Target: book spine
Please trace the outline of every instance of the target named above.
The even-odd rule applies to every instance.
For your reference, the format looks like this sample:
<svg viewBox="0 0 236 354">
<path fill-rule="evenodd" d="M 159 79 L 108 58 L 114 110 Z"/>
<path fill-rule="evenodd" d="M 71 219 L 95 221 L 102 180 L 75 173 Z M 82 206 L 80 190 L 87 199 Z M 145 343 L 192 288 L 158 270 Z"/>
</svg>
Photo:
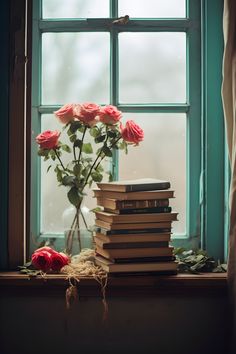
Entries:
<svg viewBox="0 0 236 354">
<path fill-rule="evenodd" d="M 163 207 L 165 207 L 169 206 L 169 200 L 167 199 L 161 199 L 157 200 L 136 200 L 130 201 L 126 200 L 122 201 L 118 201 L 116 202 L 117 206 L 117 209 L 125 209 L 132 208 L 136 209 L 141 208 Z"/>
<path fill-rule="evenodd" d="M 95 243 L 100 247 L 104 249 L 123 249 L 142 248 L 154 248 L 168 247 L 169 243 L 165 241 L 155 242 L 136 242 L 128 243 L 130 242 L 114 243 L 106 243 L 97 241 L 95 237 Z"/>
<path fill-rule="evenodd" d="M 125 209 L 116 210 L 112 211 L 111 209 L 106 208 L 103 210 L 107 211 L 112 212 L 119 214 L 139 214 L 156 213 L 169 213 L 173 210 L 172 209 L 171 207 L 154 207 L 152 208 L 143 208 Z"/>
<path fill-rule="evenodd" d="M 142 191 L 159 190 L 166 189 L 170 188 L 170 183 L 168 182 L 159 182 L 161 183 L 145 184 L 140 184 L 126 185 L 125 191 L 128 192 Z"/>
<path fill-rule="evenodd" d="M 147 233 L 166 233 L 171 232 L 171 228 L 159 228 L 141 229 L 122 229 L 112 230 L 108 230 L 104 228 L 97 228 L 97 231 L 105 235 L 109 235 L 124 234 L 137 234 L 142 233 L 140 234 Z"/>
</svg>

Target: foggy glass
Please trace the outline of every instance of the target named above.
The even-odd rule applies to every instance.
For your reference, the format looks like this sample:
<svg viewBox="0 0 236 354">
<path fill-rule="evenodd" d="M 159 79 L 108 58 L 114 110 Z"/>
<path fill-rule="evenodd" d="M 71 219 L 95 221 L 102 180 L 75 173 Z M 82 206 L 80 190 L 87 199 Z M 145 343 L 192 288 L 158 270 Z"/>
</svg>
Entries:
<svg viewBox="0 0 236 354">
<path fill-rule="evenodd" d="M 41 228 L 40 226 L 41 233 L 64 233 L 63 214 L 71 205 L 68 200 L 67 196 L 68 188 L 64 186 L 59 186 L 54 168 L 58 162 L 58 159 L 53 163 L 51 159 L 45 162 L 41 157 Z M 96 207 L 96 200 L 93 196 L 92 189 L 97 186 L 94 182 L 91 187 L 85 190 L 86 196 L 83 202 L 83 210 L 88 208 L 86 215 L 86 220 L 89 226 L 94 225 L 94 213 L 89 211 L 90 210 Z M 44 114 L 42 116 L 41 131 L 50 130 L 56 130 L 61 131 L 63 126 L 56 118 L 53 114 Z M 63 152 L 61 158 L 65 166 L 68 163 L 72 160 L 72 153 Z M 67 135 L 66 131 L 63 131 L 59 139 L 63 144 L 67 144 L 72 147 Z M 110 166 L 110 159 L 106 158 L 103 165 L 105 171 L 108 171 Z M 84 142 L 92 142 L 93 140 L 87 131 Z M 105 174 L 103 181 L 107 181 L 109 176 Z M 48 172 L 46 171 L 51 164 L 52 166 Z M 100 146 L 96 143 L 96 149 Z M 91 154 L 89 157 L 96 156 Z"/>
<path fill-rule="evenodd" d="M 119 36 L 119 42 L 120 46 L 119 53 L 120 63 L 119 67 L 120 85 L 120 102 L 123 103 L 184 103 L 186 100 L 186 37 L 185 33 L 168 33 L 163 32 L 159 33 L 121 33 Z"/>
<path fill-rule="evenodd" d="M 83 18 L 104 17 L 109 17 L 109 0 L 43 0 L 42 4 L 42 8 L 43 18 Z"/>
<path fill-rule="evenodd" d="M 48 105 L 63 104 L 69 102 L 85 102 L 92 101 L 100 103 L 109 103 L 109 97 L 109 33 L 46 33 L 42 35 L 42 104 Z"/>
<path fill-rule="evenodd" d="M 134 17 L 142 18 L 146 17 L 151 18 L 177 18 L 186 16 L 186 11 L 185 0 L 119 0 L 119 16 L 129 15 L 131 18 Z"/>
<path fill-rule="evenodd" d="M 124 113 L 124 121 L 132 119 L 144 130 L 144 140 L 136 147 L 130 147 L 127 155 L 121 153 L 119 159 L 119 179 L 126 179 L 149 178 L 155 178 L 170 181 L 171 187 L 175 192 L 175 198 L 170 200 L 170 206 L 172 206 L 173 210 L 179 213 L 177 222 L 173 222 L 173 232 L 179 234 L 184 234 L 186 230 L 186 115 L 177 113 L 173 114 L 149 113 L 134 113 L 132 114 Z"/>
</svg>

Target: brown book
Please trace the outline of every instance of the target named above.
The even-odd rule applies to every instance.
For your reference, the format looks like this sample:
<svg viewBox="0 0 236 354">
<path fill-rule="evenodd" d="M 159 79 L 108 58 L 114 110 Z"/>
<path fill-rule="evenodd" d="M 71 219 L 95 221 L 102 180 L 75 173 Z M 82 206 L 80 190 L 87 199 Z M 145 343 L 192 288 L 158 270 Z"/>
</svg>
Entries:
<svg viewBox="0 0 236 354">
<path fill-rule="evenodd" d="M 144 178 L 142 179 L 116 181 L 104 183 L 104 182 L 97 183 L 98 188 L 102 190 L 108 191 L 127 192 L 142 191 L 159 190 L 166 189 L 170 188 L 170 182 L 152 178 Z"/>
<path fill-rule="evenodd" d="M 118 209 L 114 210 L 106 208 L 104 208 L 104 211 L 109 213 L 122 214 L 120 215 L 127 214 L 139 214 L 158 213 L 170 213 L 172 210 L 172 208 L 168 206 L 169 207 L 163 207 L 145 208 L 126 209 Z"/>
<path fill-rule="evenodd" d="M 171 238 L 171 233 L 153 233 L 133 234 L 123 234 L 105 235 L 101 233 L 97 232 L 96 231 L 95 236 L 95 237 L 100 240 L 107 243 L 111 243 L 130 242 L 128 243 L 137 242 L 148 242 L 165 241 L 169 242 Z"/>
<path fill-rule="evenodd" d="M 119 249 L 104 249 L 96 245 L 95 249 L 96 253 L 108 259 L 113 260 L 111 259 L 127 258 L 148 257 L 172 256 L 173 251 L 173 247 L 151 248 L 141 248 Z"/>
<path fill-rule="evenodd" d="M 95 225 L 101 228 L 103 228 L 107 230 L 133 230 L 140 229 L 144 230 L 148 232 L 149 229 L 163 229 L 167 228 L 170 229 L 171 227 L 171 221 L 161 222 L 154 222 L 144 223 L 146 222 L 140 223 L 122 223 L 116 224 L 107 222 L 103 220 L 97 219 L 95 219 Z"/>
<path fill-rule="evenodd" d="M 143 272 L 173 272 L 173 274 L 176 274 L 177 270 L 177 263 L 173 261 L 167 262 L 153 262 L 125 263 L 115 263 L 111 261 L 104 258 L 105 257 L 96 256 L 95 259 L 95 263 L 106 271 L 106 272 L 111 273 L 116 273 Z"/>
<path fill-rule="evenodd" d="M 172 190 L 159 190 L 147 191 L 127 192 L 107 191 L 98 189 L 94 189 L 93 191 L 94 193 L 94 197 L 99 198 L 108 198 L 120 200 L 147 200 L 166 199 L 173 198 L 174 196 L 174 191 Z"/>
<path fill-rule="evenodd" d="M 107 198 L 97 198 L 97 204 L 106 208 L 113 210 L 130 209 L 147 208 L 168 207 L 169 205 L 169 199 L 139 200 L 119 200 Z"/>
<path fill-rule="evenodd" d="M 136 224 L 145 223 L 170 221 L 174 221 L 178 219 L 177 218 L 178 213 L 158 213 L 130 214 L 126 214 L 122 215 L 111 213 L 110 213 L 103 211 L 96 211 L 95 214 L 97 219 L 100 220 L 104 221 L 111 224 L 132 223 L 138 223 Z"/>
<path fill-rule="evenodd" d="M 123 241 L 118 243 L 112 242 L 105 242 L 95 236 L 94 239 L 96 247 L 97 246 L 104 249 L 117 249 L 136 248 L 141 248 L 164 247 L 168 247 L 169 245 L 170 244 L 166 241 L 159 241 L 159 240 L 148 242 L 150 241 L 138 242 L 126 242 L 124 239 Z"/>
</svg>

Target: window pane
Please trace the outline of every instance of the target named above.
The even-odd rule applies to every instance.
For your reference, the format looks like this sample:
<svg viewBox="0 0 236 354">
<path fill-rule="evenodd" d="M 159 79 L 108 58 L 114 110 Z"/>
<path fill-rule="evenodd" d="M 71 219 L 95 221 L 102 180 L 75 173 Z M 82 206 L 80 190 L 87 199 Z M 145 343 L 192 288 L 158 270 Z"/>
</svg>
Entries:
<svg viewBox="0 0 236 354">
<path fill-rule="evenodd" d="M 170 199 L 170 204 L 173 208 L 173 210 L 179 213 L 178 217 L 179 221 L 173 223 L 173 233 L 185 234 L 186 226 L 186 114 L 136 114 L 124 114 L 125 120 L 130 119 L 134 120 L 144 131 L 145 137 L 138 147 L 130 147 L 127 155 L 120 152 L 119 165 L 119 179 L 132 179 L 150 177 L 171 181 L 171 186 L 175 191 L 175 199 Z"/>
<path fill-rule="evenodd" d="M 131 17 L 135 17 L 142 18 L 146 17 L 157 18 L 162 18 L 185 17 L 186 12 L 185 5 L 185 0 L 119 0 L 119 12 L 120 16 L 128 14 Z"/>
<path fill-rule="evenodd" d="M 54 170 L 55 162 L 53 165 L 50 159 L 45 162 L 41 157 L 41 233 L 63 233 L 65 226 L 65 214 L 71 205 L 68 200 L 67 195 L 68 190 L 67 187 L 59 186 Z M 41 131 L 49 130 L 62 130 L 62 126 L 52 114 L 46 114 L 42 116 Z M 84 191 L 88 194 L 84 199 L 83 206 L 88 208 L 89 210 L 96 207 L 96 199 L 91 196 L 93 196 L 92 189 L 96 187 L 94 183 L 90 189 Z M 87 224 L 90 226 L 94 225 L 94 213 L 87 211 L 84 212 Z M 64 165 L 73 160 L 72 154 L 64 152 L 61 157 Z M 61 132 L 60 141 L 71 146 L 71 144 L 67 136 L 66 131 Z M 92 139 L 89 133 L 87 133 L 84 141 L 92 143 Z M 111 162 L 108 159 L 104 167 L 105 171 L 108 171 Z M 49 165 L 52 165 L 51 169 L 47 172 Z M 107 180 L 108 176 L 107 174 L 103 181 Z M 97 143 L 95 149 L 97 150 L 99 146 Z"/>
<path fill-rule="evenodd" d="M 109 34 L 105 33 L 45 33 L 42 37 L 42 104 L 63 104 L 67 102 L 72 102 L 93 101 L 99 103 L 108 103 L 109 97 Z"/>
<path fill-rule="evenodd" d="M 43 18 L 81 18 L 104 17 L 109 17 L 109 0 L 65 0 L 43 0 Z"/>
<path fill-rule="evenodd" d="M 186 33 L 123 33 L 119 35 L 120 49 L 119 53 L 120 61 L 119 74 L 120 72 L 120 102 L 125 103 L 182 103 L 186 101 Z"/>
</svg>

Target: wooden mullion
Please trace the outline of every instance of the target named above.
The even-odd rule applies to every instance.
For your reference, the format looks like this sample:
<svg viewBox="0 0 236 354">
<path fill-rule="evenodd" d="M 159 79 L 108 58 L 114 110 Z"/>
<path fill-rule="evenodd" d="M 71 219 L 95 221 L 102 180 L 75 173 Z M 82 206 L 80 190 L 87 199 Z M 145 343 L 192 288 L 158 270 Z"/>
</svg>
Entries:
<svg viewBox="0 0 236 354">
<path fill-rule="evenodd" d="M 25 16 L 26 10 L 26 0 L 11 0 L 10 5 L 10 73 L 9 83 L 10 87 L 9 94 L 9 177 L 8 232 L 8 263 L 10 269 L 13 269 L 24 262 L 24 255 L 25 249 L 24 245 L 25 237 L 25 147 L 24 143 L 25 133 L 25 93 L 26 57 L 25 34 L 26 20 Z"/>
</svg>

